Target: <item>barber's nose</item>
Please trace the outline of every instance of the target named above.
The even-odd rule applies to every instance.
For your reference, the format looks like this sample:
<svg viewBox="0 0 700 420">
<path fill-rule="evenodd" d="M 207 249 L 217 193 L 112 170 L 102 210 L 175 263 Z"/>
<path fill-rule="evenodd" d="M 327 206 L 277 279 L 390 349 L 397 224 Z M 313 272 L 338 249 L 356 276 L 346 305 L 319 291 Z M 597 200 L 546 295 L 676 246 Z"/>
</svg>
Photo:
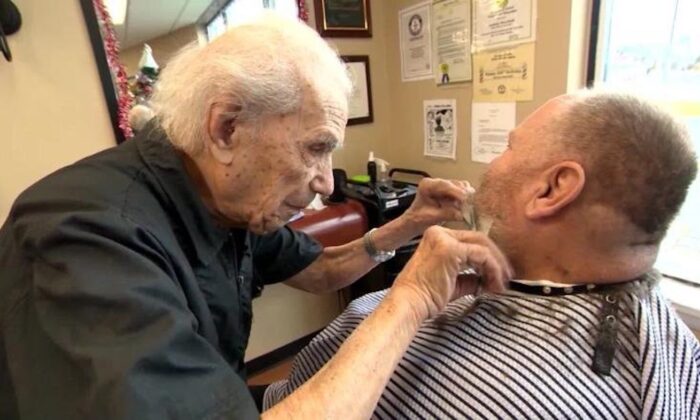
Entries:
<svg viewBox="0 0 700 420">
<path fill-rule="evenodd" d="M 330 161 L 322 167 L 312 181 L 311 185 L 311 189 L 315 192 L 319 194 L 327 196 L 333 193 L 334 187 L 333 177 L 332 170 L 332 165 Z"/>
</svg>

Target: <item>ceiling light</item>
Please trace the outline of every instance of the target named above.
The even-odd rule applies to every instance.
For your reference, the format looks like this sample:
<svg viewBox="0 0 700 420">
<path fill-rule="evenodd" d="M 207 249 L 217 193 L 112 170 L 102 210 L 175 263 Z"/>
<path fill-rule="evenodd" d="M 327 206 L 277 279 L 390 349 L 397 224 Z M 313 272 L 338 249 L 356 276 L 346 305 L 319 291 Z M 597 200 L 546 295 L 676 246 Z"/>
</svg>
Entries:
<svg viewBox="0 0 700 420">
<path fill-rule="evenodd" d="M 128 0 L 105 0 L 105 5 L 114 25 L 123 25 L 125 21 L 127 9 L 127 4 Z"/>
</svg>

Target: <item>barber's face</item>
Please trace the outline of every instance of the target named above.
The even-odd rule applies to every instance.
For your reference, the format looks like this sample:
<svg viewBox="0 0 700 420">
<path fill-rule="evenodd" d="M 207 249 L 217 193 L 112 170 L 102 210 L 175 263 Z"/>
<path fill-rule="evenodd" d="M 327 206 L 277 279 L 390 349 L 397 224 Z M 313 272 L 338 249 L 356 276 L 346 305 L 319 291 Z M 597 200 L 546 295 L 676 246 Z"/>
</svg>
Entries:
<svg viewBox="0 0 700 420">
<path fill-rule="evenodd" d="M 333 102 L 323 102 L 307 94 L 300 112 L 292 114 L 267 117 L 258 124 L 239 124 L 233 134 L 236 147 L 230 173 L 225 180 L 228 184 L 219 200 L 225 217 L 231 220 L 241 220 L 252 231 L 258 233 L 270 232 L 281 227 L 295 214 L 307 206 L 317 194 L 328 195 L 333 192 L 333 181 L 331 155 L 334 149 L 342 144 L 347 117 L 346 105 Z"/>
</svg>

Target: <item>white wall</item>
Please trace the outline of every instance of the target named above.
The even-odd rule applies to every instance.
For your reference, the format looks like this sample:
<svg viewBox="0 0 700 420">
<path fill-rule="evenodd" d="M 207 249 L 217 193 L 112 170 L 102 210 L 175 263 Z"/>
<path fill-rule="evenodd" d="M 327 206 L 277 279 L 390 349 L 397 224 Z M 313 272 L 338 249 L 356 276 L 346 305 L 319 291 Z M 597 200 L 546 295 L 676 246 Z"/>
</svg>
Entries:
<svg viewBox="0 0 700 420">
<path fill-rule="evenodd" d="M 115 141 L 81 9 L 78 0 L 63 1 L 15 0 L 24 21 L 19 32 L 7 38 L 15 60 L 10 64 L 0 57 L 0 139 L 2 146 L 0 157 L 0 224 L 4 221 L 15 198 L 22 190 L 49 173 L 78 159 L 115 144 Z"/>
</svg>

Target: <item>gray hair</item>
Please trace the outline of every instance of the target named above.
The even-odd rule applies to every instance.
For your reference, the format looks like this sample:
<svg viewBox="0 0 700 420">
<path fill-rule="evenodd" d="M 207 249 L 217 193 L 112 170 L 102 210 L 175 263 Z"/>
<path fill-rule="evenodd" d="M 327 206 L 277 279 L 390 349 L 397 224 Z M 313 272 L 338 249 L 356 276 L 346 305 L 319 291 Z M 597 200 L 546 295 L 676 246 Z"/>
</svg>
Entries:
<svg viewBox="0 0 700 420">
<path fill-rule="evenodd" d="M 353 87 L 346 69 L 338 55 L 313 29 L 298 21 L 267 13 L 255 22 L 235 27 L 205 46 L 189 45 L 179 52 L 162 71 L 152 99 L 152 105 L 161 124 L 174 146 L 193 156 L 202 151 L 207 130 L 206 123 L 210 106 L 216 102 L 224 102 L 237 107 L 236 118 L 240 121 L 257 121 L 263 116 L 288 114 L 299 110 L 305 93 L 319 96 L 322 102 L 328 100 L 345 105 Z"/>
<path fill-rule="evenodd" d="M 584 196 L 592 202 L 602 203 L 621 212 L 636 226 L 660 241 L 685 199 L 689 187 L 698 172 L 697 158 L 692 148 L 687 129 L 670 114 L 649 102 L 631 94 L 611 92 L 584 91 L 572 96 L 571 105 L 561 117 L 554 122 L 554 131 L 559 138 L 562 150 L 571 151 L 582 160 L 587 178 Z"/>
</svg>

